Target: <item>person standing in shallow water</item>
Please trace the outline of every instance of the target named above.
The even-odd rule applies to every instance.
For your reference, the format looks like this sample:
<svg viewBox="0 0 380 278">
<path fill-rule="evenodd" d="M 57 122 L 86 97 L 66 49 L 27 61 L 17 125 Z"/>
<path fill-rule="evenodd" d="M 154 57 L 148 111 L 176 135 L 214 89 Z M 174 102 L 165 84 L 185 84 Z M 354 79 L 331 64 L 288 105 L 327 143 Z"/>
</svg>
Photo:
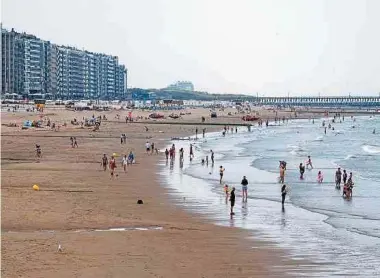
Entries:
<svg viewBox="0 0 380 278">
<path fill-rule="evenodd" d="M 303 177 L 305 171 L 305 167 L 301 162 L 299 166 L 300 175 L 300 179 L 303 180 L 304 179 L 304 175 Z"/>
<path fill-rule="evenodd" d="M 340 168 L 339 167 L 335 174 L 335 177 L 336 189 L 340 189 L 341 188 L 340 184 L 341 184 L 342 173 Z"/>
<path fill-rule="evenodd" d="M 287 188 L 286 184 L 283 184 L 281 188 L 282 204 L 282 208 L 284 208 L 284 205 L 287 192 Z"/>
<path fill-rule="evenodd" d="M 230 211 L 230 215 L 234 215 L 235 213 L 233 211 L 234 206 L 235 202 L 235 187 L 233 187 L 230 193 L 230 202 L 231 206 Z"/>
<path fill-rule="evenodd" d="M 347 173 L 345 169 L 343 171 L 343 184 L 346 184 L 347 180 Z"/>
<path fill-rule="evenodd" d="M 248 179 L 247 181 L 246 176 L 243 176 L 243 178 L 241 182 L 242 186 L 242 191 L 243 203 L 244 201 L 247 202 L 247 193 Z"/>
<path fill-rule="evenodd" d="M 219 170 L 220 176 L 220 184 L 222 184 L 222 181 L 225 169 L 224 170 L 223 166 L 220 166 Z"/>
</svg>

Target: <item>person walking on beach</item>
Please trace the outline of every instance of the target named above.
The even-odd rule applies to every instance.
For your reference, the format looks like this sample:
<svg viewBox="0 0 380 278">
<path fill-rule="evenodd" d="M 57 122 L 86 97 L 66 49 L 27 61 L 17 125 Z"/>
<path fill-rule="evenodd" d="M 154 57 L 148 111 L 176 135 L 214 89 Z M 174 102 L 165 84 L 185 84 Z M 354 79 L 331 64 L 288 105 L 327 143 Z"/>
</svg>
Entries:
<svg viewBox="0 0 380 278">
<path fill-rule="evenodd" d="M 196 139 L 198 139 L 198 129 L 197 127 L 195 131 L 196 135 Z"/>
<path fill-rule="evenodd" d="M 204 139 L 205 135 L 206 128 L 203 128 L 202 133 Z"/>
<path fill-rule="evenodd" d="M 36 144 L 36 154 L 38 161 L 42 156 L 42 151 L 40 145 Z"/>
<path fill-rule="evenodd" d="M 225 169 L 224 170 L 223 166 L 220 166 L 219 170 L 220 176 L 220 184 L 222 184 L 222 181 Z"/>
<path fill-rule="evenodd" d="M 193 145 L 191 143 L 190 146 L 190 159 L 191 161 L 194 157 L 193 149 Z"/>
<path fill-rule="evenodd" d="M 299 166 L 300 175 L 300 179 L 303 180 L 304 179 L 304 175 L 303 177 L 305 171 L 305 167 L 301 162 Z"/>
<path fill-rule="evenodd" d="M 242 192 L 243 202 L 247 202 L 247 193 L 248 179 L 247 181 L 246 176 L 243 176 L 243 178 L 241 182 L 242 186 Z"/>
<path fill-rule="evenodd" d="M 132 165 L 133 164 L 135 159 L 134 156 L 133 152 L 131 150 L 128 156 L 127 163 L 127 165 Z"/>
<path fill-rule="evenodd" d="M 150 152 L 150 150 L 151 144 L 147 141 L 145 145 L 146 149 L 146 153 L 149 154 Z"/>
<path fill-rule="evenodd" d="M 335 174 L 335 177 L 336 189 L 340 189 L 341 188 L 340 184 L 341 184 L 342 173 L 340 168 L 338 168 Z"/>
<path fill-rule="evenodd" d="M 230 193 L 230 202 L 231 206 L 230 211 L 230 215 L 234 215 L 235 213 L 234 214 L 233 210 L 235 203 L 235 187 L 232 187 L 232 189 Z"/>
<path fill-rule="evenodd" d="M 71 145 L 73 149 L 74 147 L 74 141 L 73 137 L 70 137 Z"/>
<path fill-rule="evenodd" d="M 122 159 L 122 166 L 125 173 L 127 172 L 128 158 L 126 154 L 125 154 L 123 158 Z"/>
<path fill-rule="evenodd" d="M 76 146 L 78 149 L 78 144 L 76 138 L 77 137 L 72 138 L 74 139 L 74 143 L 73 145 L 74 149 Z"/>
<path fill-rule="evenodd" d="M 108 162 L 108 159 L 105 153 L 102 158 L 102 160 L 101 165 L 103 166 L 103 170 L 106 171 Z"/>
<path fill-rule="evenodd" d="M 283 184 L 281 188 L 282 203 L 282 207 L 284 210 L 284 205 L 287 192 L 287 188 L 286 184 Z"/>
<path fill-rule="evenodd" d="M 311 169 L 313 169 L 312 161 L 311 160 L 311 156 L 308 156 L 308 159 L 306 163 L 306 168 L 308 169 L 310 165 Z"/>
<path fill-rule="evenodd" d="M 115 177 L 114 176 L 114 171 L 117 166 L 116 165 L 116 161 L 114 157 L 115 156 L 111 156 L 111 158 L 109 164 L 111 178 Z"/>
<path fill-rule="evenodd" d="M 210 153 L 211 151 L 211 160 L 213 166 L 214 164 L 214 153 L 211 149 Z"/>
<path fill-rule="evenodd" d="M 155 145 L 153 141 L 151 144 L 151 154 L 153 154 L 154 153 Z"/>
</svg>

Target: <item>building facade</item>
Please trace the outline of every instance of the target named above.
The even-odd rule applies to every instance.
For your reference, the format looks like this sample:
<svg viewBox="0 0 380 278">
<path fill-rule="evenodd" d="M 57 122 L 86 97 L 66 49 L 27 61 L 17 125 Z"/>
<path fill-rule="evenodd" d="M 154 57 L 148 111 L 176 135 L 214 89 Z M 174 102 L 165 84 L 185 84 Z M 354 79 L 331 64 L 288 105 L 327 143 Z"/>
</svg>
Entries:
<svg viewBox="0 0 380 278">
<path fill-rule="evenodd" d="M 175 83 L 170 85 L 165 89 L 170 90 L 188 91 L 194 91 L 194 86 L 192 82 L 186 81 L 178 81 Z"/>
<path fill-rule="evenodd" d="M 57 45 L 28 34 L 2 29 L 1 48 L 1 95 L 5 97 L 22 98 L 39 98 L 69 100 L 82 99 L 90 99 L 119 100 L 126 99 L 127 77 L 127 70 L 124 65 L 119 64 L 118 57 L 104 54 L 80 50 L 73 47 Z"/>
</svg>

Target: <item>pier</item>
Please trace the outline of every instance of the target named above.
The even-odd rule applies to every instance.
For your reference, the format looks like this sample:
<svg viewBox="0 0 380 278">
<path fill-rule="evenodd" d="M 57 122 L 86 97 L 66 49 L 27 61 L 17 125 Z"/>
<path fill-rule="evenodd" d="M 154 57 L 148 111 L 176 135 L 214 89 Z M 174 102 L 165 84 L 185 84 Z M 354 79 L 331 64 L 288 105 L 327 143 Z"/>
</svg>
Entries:
<svg viewBox="0 0 380 278">
<path fill-rule="evenodd" d="M 336 97 L 326 97 L 328 96 L 323 97 L 319 96 L 320 97 L 258 97 L 254 98 L 253 102 L 258 105 L 284 106 L 302 106 L 315 107 L 338 108 L 350 107 L 361 108 L 371 108 L 380 107 L 380 96 L 364 96 L 360 97 L 356 96 Z"/>
</svg>

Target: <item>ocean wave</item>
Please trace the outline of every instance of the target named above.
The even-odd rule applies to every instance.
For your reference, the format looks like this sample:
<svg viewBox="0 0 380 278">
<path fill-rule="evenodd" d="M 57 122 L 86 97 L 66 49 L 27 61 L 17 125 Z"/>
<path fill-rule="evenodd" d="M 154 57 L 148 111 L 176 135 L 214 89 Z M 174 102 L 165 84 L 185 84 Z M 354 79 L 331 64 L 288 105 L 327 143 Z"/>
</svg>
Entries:
<svg viewBox="0 0 380 278">
<path fill-rule="evenodd" d="M 349 160 L 357 157 L 354 155 L 350 155 L 352 154 L 348 155 L 342 160 Z"/>
<path fill-rule="evenodd" d="M 371 154 L 380 154 L 380 146 L 374 145 L 363 145 L 362 148 L 364 152 Z"/>
<path fill-rule="evenodd" d="M 323 141 L 323 136 L 318 136 L 317 138 L 312 141 Z"/>
</svg>

